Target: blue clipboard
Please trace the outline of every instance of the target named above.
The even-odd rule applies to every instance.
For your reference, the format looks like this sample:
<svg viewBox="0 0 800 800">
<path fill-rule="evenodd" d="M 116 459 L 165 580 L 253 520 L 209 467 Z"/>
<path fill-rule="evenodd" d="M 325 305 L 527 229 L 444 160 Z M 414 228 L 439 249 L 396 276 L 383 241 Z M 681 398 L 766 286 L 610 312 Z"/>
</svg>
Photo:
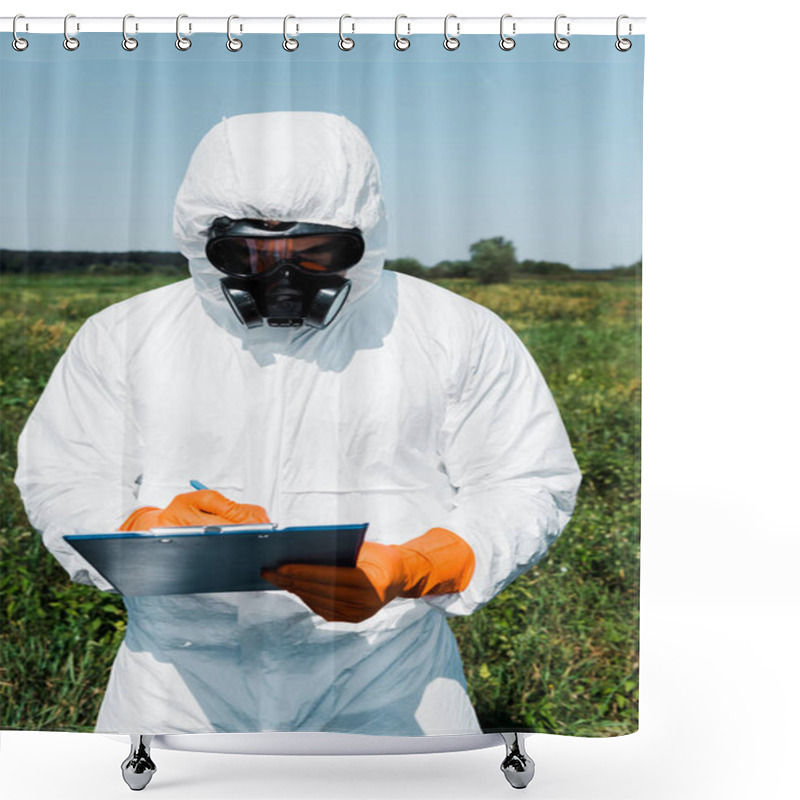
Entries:
<svg viewBox="0 0 800 800">
<path fill-rule="evenodd" d="M 278 589 L 260 576 L 261 568 L 276 568 L 288 562 L 353 567 L 368 527 L 367 523 L 355 525 L 315 526 L 278 528 L 272 524 L 216 526 L 189 528 L 156 528 L 148 532 L 85 534 L 64 535 L 64 539 L 124 596 L 165 595 L 274 590 Z"/>
</svg>

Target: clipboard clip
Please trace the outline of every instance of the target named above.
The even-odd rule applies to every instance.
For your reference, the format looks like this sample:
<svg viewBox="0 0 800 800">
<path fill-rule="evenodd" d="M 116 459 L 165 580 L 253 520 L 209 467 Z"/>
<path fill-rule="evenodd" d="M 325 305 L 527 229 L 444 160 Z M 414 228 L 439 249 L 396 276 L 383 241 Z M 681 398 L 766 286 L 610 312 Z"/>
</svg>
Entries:
<svg viewBox="0 0 800 800">
<path fill-rule="evenodd" d="M 251 524 L 244 524 L 196 526 L 154 527 L 147 532 L 154 536 L 165 536 L 211 534 L 216 535 L 230 533 L 261 533 L 267 531 L 275 531 L 278 527 L 276 523 L 255 523 Z"/>
</svg>

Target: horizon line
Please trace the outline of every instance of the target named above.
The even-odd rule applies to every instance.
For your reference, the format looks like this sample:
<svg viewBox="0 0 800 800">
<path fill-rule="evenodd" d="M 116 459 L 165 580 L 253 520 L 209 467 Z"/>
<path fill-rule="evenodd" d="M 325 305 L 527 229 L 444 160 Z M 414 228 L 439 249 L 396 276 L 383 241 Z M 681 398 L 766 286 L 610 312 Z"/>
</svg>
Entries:
<svg viewBox="0 0 800 800">
<path fill-rule="evenodd" d="M 177 255 L 189 261 L 179 250 L 127 250 L 123 251 L 80 249 L 61 249 L 57 250 L 43 249 L 24 249 L 4 247 L 0 247 L 0 252 L 21 253 L 90 253 L 116 255 L 143 254 L 149 253 L 165 255 Z M 576 271 L 599 271 L 631 266 L 638 262 L 634 261 L 630 264 L 612 264 L 607 266 L 587 267 L 574 267 L 566 262 L 557 262 L 550 259 L 518 258 L 516 263 L 521 263 L 525 261 L 541 261 L 553 263 L 561 263 Z M 423 269 L 434 269 L 437 265 L 426 265 L 414 256 L 404 255 L 384 259 L 384 262 L 405 259 L 415 259 Z M 443 259 L 440 261 L 461 261 L 464 259 Z M 641 255 L 638 261 L 642 261 Z"/>
</svg>

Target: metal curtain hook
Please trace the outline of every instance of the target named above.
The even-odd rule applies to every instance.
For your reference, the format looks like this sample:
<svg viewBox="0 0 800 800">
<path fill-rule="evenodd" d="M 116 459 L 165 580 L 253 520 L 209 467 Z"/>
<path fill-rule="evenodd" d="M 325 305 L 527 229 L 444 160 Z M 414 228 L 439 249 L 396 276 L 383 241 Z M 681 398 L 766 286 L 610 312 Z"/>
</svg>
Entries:
<svg viewBox="0 0 800 800">
<path fill-rule="evenodd" d="M 506 19 L 512 18 L 512 14 L 503 14 L 500 20 L 500 40 L 499 45 L 502 50 L 507 51 L 512 50 L 515 46 L 516 42 L 515 39 L 510 36 L 506 36 L 504 32 L 504 24 Z M 512 33 L 516 34 L 516 24 L 512 22 Z"/>
<path fill-rule="evenodd" d="M 291 52 L 295 51 L 299 46 L 299 40 L 288 35 L 288 20 L 297 18 L 292 15 L 288 15 L 284 17 L 283 30 L 283 34 L 284 40 L 282 44 L 284 50 Z M 299 26 L 296 24 L 296 32 L 299 31 Z"/>
<path fill-rule="evenodd" d="M 19 37 L 17 33 L 17 20 L 26 17 L 23 15 L 19 14 L 14 16 L 12 24 L 12 35 L 13 33 L 12 47 L 19 52 L 23 51 L 28 48 L 29 43 L 26 39 Z"/>
<path fill-rule="evenodd" d="M 568 15 L 560 14 L 555 17 L 554 26 L 554 32 L 555 38 L 554 45 L 555 49 L 562 52 L 568 49 L 570 45 L 569 39 L 560 36 L 558 30 L 559 20 L 567 18 Z M 569 22 L 567 24 L 567 36 L 569 35 L 571 26 Z"/>
<path fill-rule="evenodd" d="M 176 41 L 175 45 L 177 49 L 184 51 L 188 50 L 192 44 L 191 40 L 187 37 L 183 37 L 180 31 L 180 25 L 181 19 L 188 18 L 188 14 L 179 14 L 176 19 Z M 191 32 L 191 23 L 188 28 Z"/>
<path fill-rule="evenodd" d="M 77 49 L 80 43 L 77 38 L 69 36 L 68 29 L 68 22 L 70 18 L 75 18 L 76 14 L 66 14 L 64 21 L 64 38 L 63 47 L 69 51 L 73 51 Z M 79 25 L 77 25 L 76 30 L 79 30 Z"/>
<path fill-rule="evenodd" d="M 461 43 L 457 37 L 460 33 L 460 22 L 457 22 L 456 27 L 456 36 L 450 36 L 448 32 L 448 24 L 450 19 L 457 18 L 457 15 L 453 14 L 449 14 L 445 17 L 444 24 L 444 40 L 443 45 L 447 50 L 452 51 L 457 50 Z"/>
<path fill-rule="evenodd" d="M 628 15 L 621 15 L 617 17 L 616 26 L 616 36 L 617 40 L 615 44 L 616 49 L 621 52 L 625 52 L 631 49 L 632 43 L 630 39 L 625 38 L 621 38 L 620 31 L 621 26 L 620 24 L 623 19 L 629 19 Z M 632 26 L 629 22 L 628 27 L 628 34 L 632 34 Z"/>
<path fill-rule="evenodd" d="M 227 39 L 226 46 L 229 51 L 236 52 L 242 48 L 243 44 L 242 40 L 232 36 L 231 31 L 231 23 L 233 19 L 239 19 L 238 15 L 232 15 L 228 17 L 227 26 Z M 241 25 L 240 30 L 241 32 Z"/>
<path fill-rule="evenodd" d="M 411 43 L 409 38 L 401 37 L 399 34 L 399 19 L 407 19 L 406 15 L 402 14 L 395 17 L 395 39 L 394 46 L 398 51 L 402 51 L 406 50 L 410 47 Z M 410 35 L 410 23 L 407 23 L 407 34 Z"/>
<path fill-rule="evenodd" d="M 352 50 L 355 44 L 354 40 L 343 35 L 343 23 L 345 19 L 352 19 L 351 15 L 345 14 L 339 18 L 339 41 L 338 45 L 341 50 L 346 51 Z M 354 23 L 351 23 L 353 33 L 355 29 Z"/>
<path fill-rule="evenodd" d="M 131 14 L 127 14 L 123 17 L 122 26 L 122 35 L 123 37 L 121 45 L 126 51 L 134 51 L 138 46 L 138 39 L 127 36 L 127 20 L 135 17 Z M 138 24 L 136 28 L 138 31 Z"/>
</svg>

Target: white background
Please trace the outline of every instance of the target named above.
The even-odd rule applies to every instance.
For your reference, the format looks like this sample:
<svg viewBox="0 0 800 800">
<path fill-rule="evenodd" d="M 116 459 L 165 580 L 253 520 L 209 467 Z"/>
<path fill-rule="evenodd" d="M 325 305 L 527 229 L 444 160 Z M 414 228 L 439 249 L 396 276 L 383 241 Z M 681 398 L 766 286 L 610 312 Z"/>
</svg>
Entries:
<svg viewBox="0 0 800 800">
<path fill-rule="evenodd" d="M 795 766 L 800 740 L 800 683 L 797 666 L 800 601 L 796 578 L 800 554 L 797 503 L 798 453 L 797 319 L 799 315 L 798 200 L 796 41 L 800 29 L 797 4 L 720 2 L 571 0 L 568 5 L 518 3 L 498 8 L 488 1 L 348 1 L 345 5 L 298 0 L 282 5 L 237 0 L 235 8 L 218 1 L 181 4 L 140 0 L 137 4 L 92 0 L 73 5 L 41 0 L 3 12 L 42 16 L 178 15 L 326 16 L 351 15 L 489 16 L 498 15 L 646 16 L 644 259 L 644 499 L 640 733 L 617 739 L 593 740 L 537 735 L 527 741 L 538 771 L 527 794 L 540 800 L 690 800 L 798 797 L 800 782 Z M 499 770 L 501 748 L 474 752 L 420 756 L 304 757 L 229 756 L 153 751 L 159 770 L 146 792 L 155 799 L 320 798 L 448 798 L 488 800 L 512 795 Z M 3 732 L 0 749 L 0 787 L 5 798 L 107 798 L 131 796 L 118 771 L 128 746 L 100 735 Z"/>
</svg>

